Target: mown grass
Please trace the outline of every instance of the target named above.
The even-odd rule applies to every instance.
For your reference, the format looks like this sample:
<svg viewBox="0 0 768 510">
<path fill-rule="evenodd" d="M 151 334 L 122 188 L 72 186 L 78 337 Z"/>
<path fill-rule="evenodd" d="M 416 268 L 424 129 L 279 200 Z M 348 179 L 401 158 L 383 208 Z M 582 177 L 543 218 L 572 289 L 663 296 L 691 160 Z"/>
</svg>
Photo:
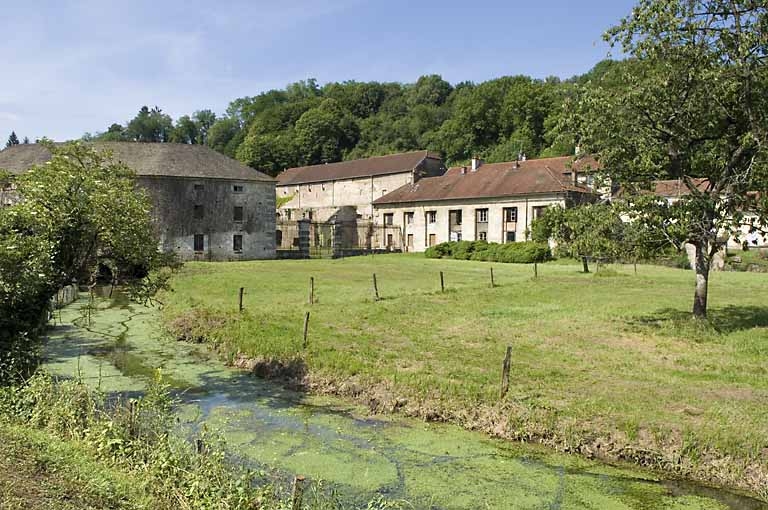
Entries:
<svg viewBox="0 0 768 510">
<path fill-rule="evenodd" d="M 764 300 L 768 275 L 749 273 L 714 273 L 710 282 L 710 323 L 702 324 L 688 318 L 693 292 L 692 272 L 655 266 L 619 266 L 604 267 L 596 274 L 581 274 L 579 264 L 550 263 L 539 265 L 539 278 L 534 280 L 532 266 L 426 259 L 418 255 L 389 255 L 338 260 L 274 261 L 219 264 L 189 263 L 174 280 L 174 292 L 166 294 L 165 320 L 177 329 L 192 328 L 227 351 L 284 359 L 300 357 L 313 377 L 341 382 L 351 379 L 365 385 L 384 384 L 410 399 L 430 400 L 456 413 L 498 405 L 500 371 L 506 345 L 513 346 L 510 390 L 501 404 L 509 407 L 505 435 L 526 438 L 526 428 L 557 436 L 560 444 L 602 441 L 667 451 L 689 464 L 715 457 L 732 457 L 734 467 L 768 463 L 768 306 Z M 311 311 L 307 350 L 301 349 L 304 311 Z M 315 278 L 315 305 L 307 305 L 310 276 Z M 238 287 L 245 287 L 244 312 L 238 314 Z M 376 272 L 381 301 L 373 300 L 372 274 Z M 444 271 L 446 291 L 441 293 L 439 272 Z M 490 289 L 490 266 L 497 286 Z M 748 474 L 732 472 L 730 478 Z"/>
</svg>

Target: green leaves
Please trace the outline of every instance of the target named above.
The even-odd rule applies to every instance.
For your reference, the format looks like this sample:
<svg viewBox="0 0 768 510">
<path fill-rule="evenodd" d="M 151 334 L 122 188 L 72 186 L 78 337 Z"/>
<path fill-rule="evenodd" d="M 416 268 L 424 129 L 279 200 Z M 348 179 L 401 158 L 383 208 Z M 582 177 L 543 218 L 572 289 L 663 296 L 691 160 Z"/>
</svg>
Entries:
<svg viewBox="0 0 768 510">
<path fill-rule="evenodd" d="M 109 153 L 96 151 L 81 142 L 62 145 L 47 144 L 53 158 L 47 163 L 32 168 L 16 180 L 17 190 L 22 199 L 18 204 L 0 209 L 0 353 L 0 381 L 24 374 L 34 353 L 37 330 L 45 323 L 49 301 L 58 289 L 75 281 L 92 283 L 101 269 L 109 269 L 113 280 L 126 281 L 149 296 L 168 281 L 153 275 L 149 281 L 147 277 L 158 265 L 157 243 L 150 214 L 150 203 L 145 193 L 136 188 L 132 171 L 123 164 L 113 162 Z"/>
</svg>

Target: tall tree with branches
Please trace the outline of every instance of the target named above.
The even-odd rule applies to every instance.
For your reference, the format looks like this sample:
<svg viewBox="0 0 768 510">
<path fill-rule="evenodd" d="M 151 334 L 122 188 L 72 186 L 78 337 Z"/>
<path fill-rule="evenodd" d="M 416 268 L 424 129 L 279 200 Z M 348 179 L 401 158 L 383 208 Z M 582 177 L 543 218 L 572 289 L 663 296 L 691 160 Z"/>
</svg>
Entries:
<svg viewBox="0 0 768 510">
<path fill-rule="evenodd" d="M 699 319 L 707 316 L 708 279 L 713 258 L 724 246 L 728 238 L 746 225 L 751 229 L 762 229 L 768 222 L 768 153 L 765 148 L 768 141 L 768 5 L 762 0 L 641 0 L 632 13 L 604 35 L 607 41 L 622 48 L 629 58 L 597 79 L 585 84 L 570 118 L 583 149 L 596 154 L 611 179 L 625 187 L 631 217 L 641 219 L 656 230 L 654 238 L 662 237 L 675 246 L 692 245 L 695 251 L 695 283 L 693 315 Z M 685 191 L 674 203 L 646 198 L 655 180 L 678 179 Z"/>
</svg>

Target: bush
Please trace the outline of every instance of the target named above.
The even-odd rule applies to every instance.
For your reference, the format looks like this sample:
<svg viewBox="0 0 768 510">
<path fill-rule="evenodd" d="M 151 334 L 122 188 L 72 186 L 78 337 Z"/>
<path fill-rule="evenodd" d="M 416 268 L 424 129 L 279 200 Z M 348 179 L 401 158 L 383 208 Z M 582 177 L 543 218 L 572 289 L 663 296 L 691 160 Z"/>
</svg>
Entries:
<svg viewBox="0 0 768 510">
<path fill-rule="evenodd" d="M 484 241 L 460 241 L 442 243 L 427 249 L 424 254 L 429 258 L 452 258 L 460 260 L 486 261 L 508 263 L 528 263 L 541 262 L 551 259 L 550 249 L 546 243 L 530 242 L 522 242 L 501 244 Z"/>
<path fill-rule="evenodd" d="M 429 258 L 435 258 L 452 257 L 455 248 L 456 242 L 445 242 L 434 246 L 428 247 L 425 251 L 425 255 Z"/>
</svg>

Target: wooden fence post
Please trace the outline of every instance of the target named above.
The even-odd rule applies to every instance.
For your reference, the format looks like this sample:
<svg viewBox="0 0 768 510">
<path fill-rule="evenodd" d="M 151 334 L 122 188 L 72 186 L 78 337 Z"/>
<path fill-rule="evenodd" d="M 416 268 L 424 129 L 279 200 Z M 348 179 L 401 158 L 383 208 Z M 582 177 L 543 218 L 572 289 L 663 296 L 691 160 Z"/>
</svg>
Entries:
<svg viewBox="0 0 768 510">
<path fill-rule="evenodd" d="M 314 277 L 310 277 L 309 301 L 310 305 L 314 304 Z"/>
<path fill-rule="evenodd" d="M 306 349 L 308 344 L 308 326 L 310 317 L 310 313 L 308 310 L 305 315 L 304 321 L 303 332 L 303 348 Z"/>
<path fill-rule="evenodd" d="M 443 292 L 445 291 L 444 280 L 444 275 L 442 271 L 440 271 L 440 278 L 441 292 Z"/>
<path fill-rule="evenodd" d="M 243 310 L 243 301 L 244 289 L 245 288 L 241 287 L 239 289 L 239 312 L 242 312 Z"/>
<path fill-rule="evenodd" d="M 491 267 L 490 270 L 490 276 L 491 288 L 494 288 L 495 286 L 493 270 L 493 267 Z"/>
<path fill-rule="evenodd" d="M 512 347 L 507 345 L 505 357 L 503 362 L 501 383 L 500 398 L 504 397 L 508 391 L 509 385 L 509 376 L 511 361 L 511 357 Z"/>
<path fill-rule="evenodd" d="M 533 265 L 534 267 L 534 278 L 537 279 L 538 277 L 538 273 L 537 262 L 535 261 Z"/>
<path fill-rule="evenodd" d="M 303 483 L 305 479 L 303 476 L 296 476 L 293 483 L 292 494 L 292 503 L 291 510 L 301 510 L 302 505 L 303 493 L 304 490 Z"/>
<path fill-rule="evenodd" d="M 380 300 L 377 283 L 377 278 L 375 273 L 373 273 L 373 280 L 374 300 L 376 301 Z"/>
</svg>

